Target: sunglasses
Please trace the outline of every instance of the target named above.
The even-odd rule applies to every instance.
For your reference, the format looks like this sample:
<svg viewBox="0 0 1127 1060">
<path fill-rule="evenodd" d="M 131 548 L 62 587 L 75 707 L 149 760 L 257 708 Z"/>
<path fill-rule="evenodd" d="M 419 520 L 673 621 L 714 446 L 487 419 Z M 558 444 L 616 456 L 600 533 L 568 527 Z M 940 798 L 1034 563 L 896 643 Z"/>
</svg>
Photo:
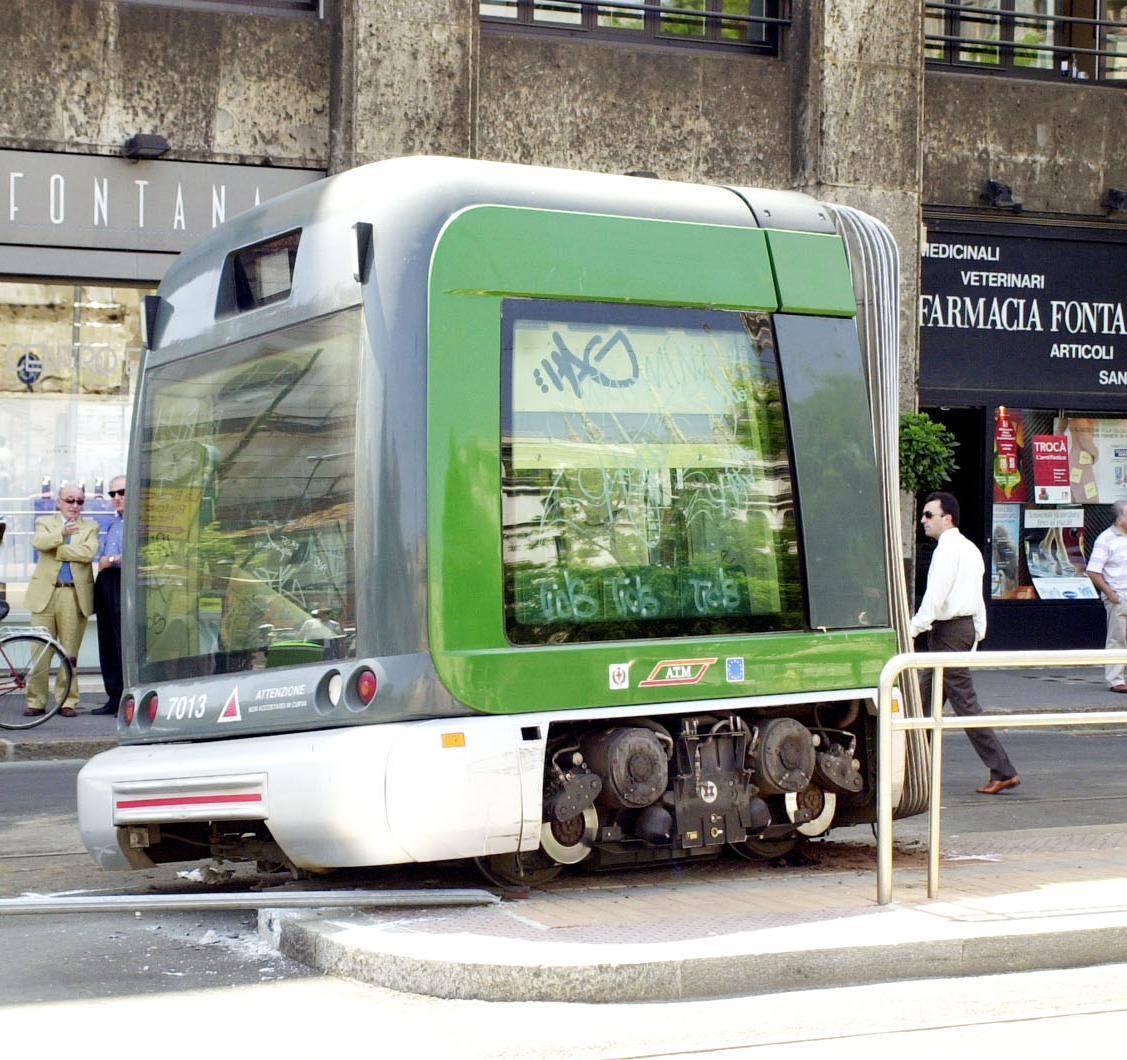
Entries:
<svg viewBox="0 0 1127 1060">
<path fill-rule="evenodd" d="M 124 488 L 119 490 L 108 490 L 108 496 L 112 498 L 115 497 L 124 497 L 126 492 Z"/>
<path fill-rule="evenodd" d="M 922 512 L 922 518 L 927 519 L 940 518 L 943 513 L 941 512 L 931 512 L 926 510 Z"/>
<path fill-rule="evenodd" d="M 61 502 L 65 504 L 71 504 L 79 506 L 79 507 L 84 506 L 85 501 L 84 498 L 61 498 Z"/>
</svg>

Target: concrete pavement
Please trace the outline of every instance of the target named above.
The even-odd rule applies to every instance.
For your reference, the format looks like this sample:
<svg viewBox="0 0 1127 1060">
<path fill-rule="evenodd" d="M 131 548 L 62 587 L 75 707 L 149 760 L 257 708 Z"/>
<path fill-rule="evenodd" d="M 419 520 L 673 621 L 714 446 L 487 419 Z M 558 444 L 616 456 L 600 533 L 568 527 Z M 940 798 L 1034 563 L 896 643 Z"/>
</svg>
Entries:
<svg viewBox="0 0 1127 1060">
<path fill-rule="evenodd" d="M 876 905 L 875 847 L 858 845 L 857 867 L 848 871 L 776 870 L 735 861 L 716 868 L 576 878 L 533 891 L 530 897 L 483 909 L 403 913 L 262 912 L 259 931 L 285 954 L 321 970 L 397 990 L 445 998 L 587 1002 L 663 1001 L 729 997 L 906 980 L 1079 967 L 1127 961 L 1127 828 L 1097 828 L 956 836 L 944 841 L 940 900 L 926 898 L 926 859 L 920 848 L 897 850 L 894 904 Z"/>
<path fill-rule="evenodd" d="M 65 718 L 58 714 L 34 728 L 21 730 L 0 730 L 0 761 L 34 760 L 87 759 L 100 752 L 118 745 L 115 716 L 93 715 L 88 712 L 105 703 L 104 687 L 99 674 L 79 673 L 79 714 L 73 718 Z"/>
</svg>

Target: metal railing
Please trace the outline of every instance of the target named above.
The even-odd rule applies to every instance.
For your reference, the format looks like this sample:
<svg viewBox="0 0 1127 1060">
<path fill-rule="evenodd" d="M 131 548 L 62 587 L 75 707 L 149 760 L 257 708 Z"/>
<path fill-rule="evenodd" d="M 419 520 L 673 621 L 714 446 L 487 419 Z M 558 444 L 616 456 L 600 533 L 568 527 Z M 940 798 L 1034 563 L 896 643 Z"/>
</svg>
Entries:
<svg viewBox="0 0 1127 1060">
<path fill-rule="evenodd" d="M 948 729 L 1061 727 L 1126 724 L 1127 711 L 1089 711 L 966 716 L 943 716 L 943 673 L 945 669 L 1016 669 L 1037 667 L 1127 664 L 1127 650 L 1092 649 L 1088 650 L 901 653 L 891 658 L 880 672 L 878 698 L 878 797 L 877 802 L 878 904 L 889 904 L 892 896 L 892 732 L 919 729 L 931 730 L 930 785 L 928 800 L 928 898 L 937 898 L 939 887 L 941 774 L 943 735 Z M 931 715 L 922 717 L 892 717 L 892 686 L 902 673 L 923 670 L 932 670 Z"/>
</svg>

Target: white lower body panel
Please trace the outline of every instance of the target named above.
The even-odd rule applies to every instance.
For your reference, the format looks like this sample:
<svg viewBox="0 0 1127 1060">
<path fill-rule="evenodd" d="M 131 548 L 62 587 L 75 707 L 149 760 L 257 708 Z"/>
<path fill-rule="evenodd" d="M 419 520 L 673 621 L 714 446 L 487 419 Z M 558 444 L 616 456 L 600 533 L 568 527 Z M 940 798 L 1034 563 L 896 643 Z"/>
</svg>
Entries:
<svg viewBox="0 0 1127 1060">
<path fill-rule="evenodd" d="M 540 839 L 545 741 L 553 721 L 637 716 L 638 708 L 417 721 L 207 742 L 118 747 L 93 758 L 78 776 L 79 825 L 84 843 L 105 870 L 144 866 L 148 858 L 128 849 L 128 829 L 155 824 L 172 833 L 178 823 L 197 821 L 262 821 L 293 864 L 310 869 L 435 861 L 535 849 Z M 873 699 L 873 689 L 728 701 L 729 709 L 831 699 Z M 899 800 L 904 778 L 904 737 L 894 742 L 894 802 Z M 678 705 L 678 712 L 716 708 L 715 702 Z"/>
<path fill-rule="evenodd" d="M 137 855 L 126 856 L 126 827 L 157 824 L 170 831 L 184 821 L 264 820 L 281 849 L 298 867 L 317 868 L 389 864 L 477 856 L 536 847 L 539 834 L 544 740 L 525 740 L 528 716 L 510 718 L 484 717 L 360 727 L 200 743 L 120 747 L 94 757 L 78 777 L 79 826 L 85 844 L 103 869 L 122 869 L 138 863 Z"/>
</svg>

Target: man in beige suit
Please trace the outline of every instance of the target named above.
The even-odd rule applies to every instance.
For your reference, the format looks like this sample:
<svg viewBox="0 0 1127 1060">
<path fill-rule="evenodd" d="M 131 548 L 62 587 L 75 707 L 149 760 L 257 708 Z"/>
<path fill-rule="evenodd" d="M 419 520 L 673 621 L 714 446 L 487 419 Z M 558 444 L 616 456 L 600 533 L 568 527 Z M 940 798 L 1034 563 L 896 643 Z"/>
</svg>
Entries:
<svg viewBox="0 0 1127 1060">
<path fill-rule="evenodd" d="M 25 599 L 35 625 L 44 627 L 59 640 L 75 665 L 88 618 L 94 607 L 92 562 L 98 550 L 98 523 L 80 518 L 85 499 L 84 490 L 80 485 L 63 485 L 57 495 L 57 512 L 36 520 L 33 544 L 39 556 Z M 44 713 L 47 704 L 48 676 L 45 667 L 32 674 L 28 684 L 28 704 L 24 714 L 31 716 Z M 62 716 L 75 717 L 78 700 L 78 683 L 75 679 L 67 699 L 60 709 Z"/>
</svg>

